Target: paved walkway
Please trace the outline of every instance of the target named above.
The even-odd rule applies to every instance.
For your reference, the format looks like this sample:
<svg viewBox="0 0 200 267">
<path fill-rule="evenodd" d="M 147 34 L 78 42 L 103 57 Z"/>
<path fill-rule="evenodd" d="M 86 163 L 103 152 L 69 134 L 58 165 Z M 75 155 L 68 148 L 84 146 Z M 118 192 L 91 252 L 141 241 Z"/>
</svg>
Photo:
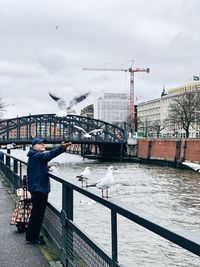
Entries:
<svg viewBox="0 0 200 267">
<path fill-rule="evenodd" d="M 25 233 L 18 233 L 16 226 L 10 224 L 11 217 L 14 210 L 14 204 L 9 194 L 5 189 L 0 179 L 0 267 L 48 267 L 49 265 L 48 261 L 45 258 L 40 249 L 39 245 L 27 245 L 25 239 Z"/>
</svg>

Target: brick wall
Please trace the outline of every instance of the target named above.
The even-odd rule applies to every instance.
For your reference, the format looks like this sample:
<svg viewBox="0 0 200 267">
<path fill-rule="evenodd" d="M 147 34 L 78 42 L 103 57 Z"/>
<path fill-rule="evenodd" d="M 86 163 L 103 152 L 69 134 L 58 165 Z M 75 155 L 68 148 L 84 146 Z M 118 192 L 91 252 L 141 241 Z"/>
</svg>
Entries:
<svg viewBox="0 0 200 267">
<path fill-rule="evenodd" d="M 186 142 L 185 159 L 186 160 L 193 162 L 195 162 L 200 163 L 200 140 L 187 140 Z"/>
<path fill-rule="evenodd" d="M 147 140 L 138 140 L 138 157 L 143 158 L 148 158 L 149 145 L 149 141 Z"/>
<path fill-rule="evenodd" d="M 177 140 L 164 140 L 159 139 L 155 140 L 138 140 L 138 157 L 141 158 L 146 158 L 162 160 L 174 161 L 175 159 L 183 161 L 184 160 L 193 162 L 200 163 L 200 141 L 199 139 Z"/>
<path fill-rule="evenodd" d="M 174 161 L 175 157 L 176 149 L 176 142 L 167 140 L 164 140 L 160 141 L 152 141 L 151 154 L 151 158 L 154 159 L 158 159 L 165 160 Z"/>
</svg>

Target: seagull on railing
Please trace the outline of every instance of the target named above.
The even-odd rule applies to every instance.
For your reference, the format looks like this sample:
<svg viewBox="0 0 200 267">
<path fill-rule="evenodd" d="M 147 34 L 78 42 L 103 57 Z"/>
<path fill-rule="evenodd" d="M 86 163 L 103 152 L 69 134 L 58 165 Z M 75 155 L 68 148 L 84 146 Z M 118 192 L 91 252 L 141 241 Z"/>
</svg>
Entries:
<svg viewBox="0 0 200 267">
<path fill-rule="evenodd" d="M 85 167 L 85 169 L 80 173 L 81 174 L 75 177 L 78 178 L 78 181 L 82 181 L 81 182 L 83 188 L 85 186 L 83 185 L 85 181 L 86 187 L 87 185 L 87 184 L 89 177 L 91 174 L 91 168 L 89 167 Z"/>
<path fill-rule="evenodd" d="M 66 116 L 68 114 L 74 114 L 75 112 L 73 109 L 75 105 L 76 105 L 86 99 L 90 92 L 87 92 L 75 97 L 70 101 L 69 105 L 68 106 L 64 98 L 57 96 L 54 93 L 50 92 L 49 93 L 50 97 L 57 102 L 58 106 L 60 110 L 56 115 L 59 116 Z"/>
<path fill-rule="evenodd" d="M 82 135 L 86 138 L 90 138 L 93 136 L 91 135 L 96 135 L 98 133 L 102 133 L 103 131 L 103 129 L 95 129 L 89 132 L 86 132 L 82 127 L 75 125 L 73 127 L 79 130 L 84 132 L 86 134 Z"/>
<path fill-rule="evenodd" d="M 114 176 L 113 178 L 113 173 L 114 167 L 113 166 L 109 166 L 106 175 L 95 183 L 96 184 L 86 185 L 86 187 L 96 187 L 102 190 L 102 198 L 106 198 L 110 197 L 108 195 L 108 189 L 114 185 L 115 183 Z M 106 190 L 106 196 L 104 196 L 104 190 Z"/>
</svg>

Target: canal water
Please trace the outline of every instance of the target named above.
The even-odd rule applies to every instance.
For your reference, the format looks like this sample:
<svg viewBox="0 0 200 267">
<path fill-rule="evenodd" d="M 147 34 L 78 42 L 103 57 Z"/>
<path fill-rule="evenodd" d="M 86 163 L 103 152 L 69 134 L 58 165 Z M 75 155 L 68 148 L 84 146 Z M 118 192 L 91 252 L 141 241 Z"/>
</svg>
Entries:
<svg viewBox="0 0 200 267">
<path fill-rule="evenodd" d="M 150 165 L 145 165 L 134 163 L 101 163 L 97 161 L 87 160 L 83 160 L 80 156 L 67 154 L 65 153 L 54 159 L 50 164 L 56 167 L 54 174 L 74 183 L 79 184 L 76 177 L 87 166 L 92 167 L 92 173 L 88 183 L 93 183 L 105 175 L 108 167 L 112 165 L 117 168 L 113 173 L 116 183 L 109 191 L 111 199 L 119 201 L 130 207 L 139 209 L 158 218 L 164 223 L 169 223 L 195 233 L 199 234 L 200 224 L 200 173 L 196 173 L 192 171 L 175 169 Z M 200 258 L 154 234 L 138 225 L 120 216 L 118 218 L 118 243 L 119 261 L 122 266 L 133 267 L 165 267 L 170 266 L 195 267 L 200 266 Z M 78 226 L 82 229 L 93 239 L 107 252 L 111 255 L 111 246 L 110 211 L 99 204 L 75 192 L 74 213 L 74 219 Z M 51 192 L 49 196 L 49 200 L 57 209 L 61 210 L 61 185 L 52 180 L 51 185 Z M 12 150 L 12 154 L 22 159 L 26 159 L 23 151 Z M 89 188 L 85 190 L 96 191 L 100 196 L 102 191 L 96 188 Z"/>
</svg>

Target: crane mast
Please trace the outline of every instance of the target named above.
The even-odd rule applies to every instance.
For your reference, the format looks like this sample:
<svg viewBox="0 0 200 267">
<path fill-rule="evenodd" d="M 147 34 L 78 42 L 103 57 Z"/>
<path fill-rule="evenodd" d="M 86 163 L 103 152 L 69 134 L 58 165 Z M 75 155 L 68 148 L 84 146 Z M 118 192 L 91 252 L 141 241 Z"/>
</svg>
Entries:
<svg viewBox="0 0 200 267">
<path fill-rule="evenodd" d="M 131 68 L 133 67 L 126 69 L 105 68 L 83 68 L 83 70 L 101 71 L 120 71 L 129 72 L 130 74 L 130 130 L 132 133 L 135 128 L 135 119 L 134 102 L 134 73 L 137 72 L 144 72 L 148 73 L 150 72 L 150 68 Z"/>
</svg>

